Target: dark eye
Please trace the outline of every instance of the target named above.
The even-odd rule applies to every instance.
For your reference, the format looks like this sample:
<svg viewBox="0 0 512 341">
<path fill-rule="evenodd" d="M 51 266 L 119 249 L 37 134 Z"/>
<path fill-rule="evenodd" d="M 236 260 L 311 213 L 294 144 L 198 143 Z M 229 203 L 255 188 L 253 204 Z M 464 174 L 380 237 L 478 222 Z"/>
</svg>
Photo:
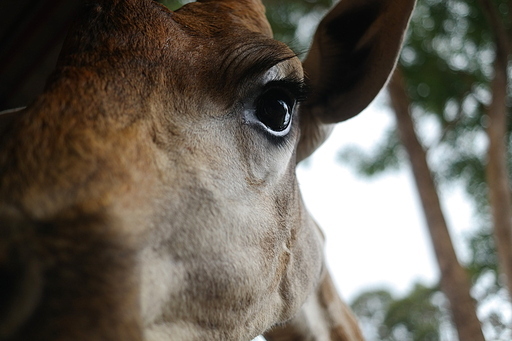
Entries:
<svg viewBox="0 0 512 341">
<path fill-rule="evenodd" d="M 290 125 L 292 119 L 293 109 L 296 101 L 288 91 L 277 88 L 271 88 L 266 91 L 257 99 L 256 106 L 256 115 L 257 119 L 272 131 L 278 133 L 284 132 Z"/>
</svg>

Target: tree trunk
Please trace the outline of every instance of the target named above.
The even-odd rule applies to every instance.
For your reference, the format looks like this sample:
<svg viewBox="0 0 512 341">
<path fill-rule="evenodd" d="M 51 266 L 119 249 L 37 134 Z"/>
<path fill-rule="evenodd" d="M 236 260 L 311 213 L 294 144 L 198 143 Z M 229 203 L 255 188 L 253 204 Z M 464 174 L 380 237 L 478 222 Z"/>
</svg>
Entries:
<svg viewBox="0 0 512 341">
<path fill-rule="evenodd" d="M 460 339 L 464 341 L 484 341 L 481 325 L 476 315 L 475 303 L 470 294 L 470 284 L 469 277 L 458 261 L 441 207 L 436 187 L 432 175 L 428 166 L 426 154 L 416 135 L 409 107 L 409 102 L 400 70 L 397 68 L 388 86 L 392 107 L 395 114 L 400 137 L 409 157 L 414 177 L 426 220 L 431 239 L 441 274 L 441 288 L 450 302 L 453 321 Z"/>
<path fill-rule="evenodd" d="M 496 58 L 494 64 L 494 77 L 491 83 L 492 101 L 487 109 L 488 125 L 486 130 L 489 141 L 487 155 L 486 176 L 489 193 L 489 200 L 492 215 L 495 240 L 501 271 L 505 274 L 510 297 L 512 298 L 512 206 L 511 200 L 509 174 L 507 164 L 507 67 L 509 48 L 507 35 L 494 6 L 491 2 L 484 0 L 480 1 L 483 10 L 486 14 L 491 28 L 495 35 L 496 49 Z"/>
</svg>

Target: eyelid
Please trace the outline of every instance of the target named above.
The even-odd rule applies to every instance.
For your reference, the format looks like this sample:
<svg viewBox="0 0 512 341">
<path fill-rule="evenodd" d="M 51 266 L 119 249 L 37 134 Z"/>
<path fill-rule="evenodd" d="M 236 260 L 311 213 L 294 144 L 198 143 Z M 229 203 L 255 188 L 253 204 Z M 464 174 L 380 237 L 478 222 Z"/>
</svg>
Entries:
<svg viewBox="0 0 512 341">
<path fill-rule="evenodd" d="M 281 88 L 287 91 L 294 97 L 297 102 L 302 102 L 306 100 L 309 94 L 309 90 L 307 85 L 304 80 L 296 77 L 288 77 L 281 79 L 277 80 L 273 80 L 266 83 L 263 89 L 263 93 L 269 89 L 274 88 Z"/>
</svg>

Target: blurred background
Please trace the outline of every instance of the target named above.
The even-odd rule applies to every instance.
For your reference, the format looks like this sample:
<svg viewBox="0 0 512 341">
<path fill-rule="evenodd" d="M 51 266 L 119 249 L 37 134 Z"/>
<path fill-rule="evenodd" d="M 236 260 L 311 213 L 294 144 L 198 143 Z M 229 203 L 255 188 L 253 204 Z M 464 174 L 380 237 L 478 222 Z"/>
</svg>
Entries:
<svg viewBox="0 0 512 341">
<path fill-rule="evenodd" d="M 315 154 L 300 165 L 298 171 L 300 185 L 307 206 L 327 235 L 326 258 L 338 289 L 357 315 L 368 340 L 420 340 L 467 341 L 458 335 L 472 335 L 471 340 L 512 340 L 512 311 L 510 290 L 512 281 L 511 133 L 512 125 L 509 115 L 511 100 L 511 73 L 508 62 L 512 49 L 512 4 L 506 0 L 419 0 L 410 27 L 398 67 L 388 86 L 362 114 L 337 126 L 331 137 Z M 0 6 L 0 110 L 27 105 L 42 91 L 46 78 L 52 71 L 68 26 L 78 11 L 80 2 L 65 0 L 3 0 Z M 276 38 L 288 44 L 301 58 L 305 57 L 316 25 L 335 0 L 266 0 L 267 15 L 273 27 Z M 163 0 L 164 4 L 173 10 L 190 1 Z"/>
</svg>

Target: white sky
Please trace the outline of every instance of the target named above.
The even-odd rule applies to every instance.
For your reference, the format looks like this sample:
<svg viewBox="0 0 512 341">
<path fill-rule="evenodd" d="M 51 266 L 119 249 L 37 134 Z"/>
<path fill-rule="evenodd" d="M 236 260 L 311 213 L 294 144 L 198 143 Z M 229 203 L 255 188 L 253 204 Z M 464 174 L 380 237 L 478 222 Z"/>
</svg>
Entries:
<svg viewBox="0 0 512 341">
<path fill-rule="evenodd" d="M 348 166 L 336 161 L 336 156 L 340 149 L 349 145 L 357 145 L 368 151 L 376 144 L 387 127 L 393 123 L 391 114 L 381 105 L 374 104 L 357 117 L 338 125 L 330 138 L 313 156 L 309 165 L 299 167 L 297 172 L 302 193 L 308 209 L 320 225 L 327 237 L 326 248 L 326 259 L 337 286 L 342 296 L 349 301 L 364 290 L 384 287 L 397 294 L 404 294 L 415 282 L 434 283 L 438 277 L 438 271 L 411 174 L 407 166 L 400 171 L 391 171 L 370 179 L 359 176 Z M 443 204 L 459 254 L 462 254 L 461 241 L 471 226 L 471 207 L 461 194 L 455 192 L 444 196 Z M 377 102 L 383 102 L 381 97 Z"/>
</svg>

